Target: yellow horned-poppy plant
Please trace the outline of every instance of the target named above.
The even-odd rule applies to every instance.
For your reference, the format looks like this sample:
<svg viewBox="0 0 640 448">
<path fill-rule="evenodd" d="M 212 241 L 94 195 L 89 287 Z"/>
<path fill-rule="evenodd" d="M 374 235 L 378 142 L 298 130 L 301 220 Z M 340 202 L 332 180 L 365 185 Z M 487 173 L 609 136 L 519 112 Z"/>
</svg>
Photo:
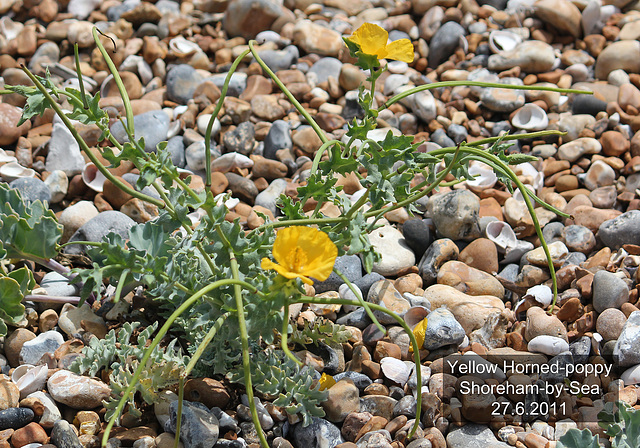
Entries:
<svg viewBox="0 0 640 448">
<path fill-rule="evenodd" d="M 399 39 L 388 44 L 388 32 L 380 26 L 369 23 L 364 23 L 347 39 L 360 47 L 361 52 L 370 55 L 374 55 L 379 59 L 392 59 L 410 63 L 414 61 L 414 49 L 412 43 L 407 39 Z"/>
<path fill-rule="evenodd" d="M 338 253 L 337 248 L 329 238 L 327 234 L 314 228 L 301 226 L 291 226 L 278 231 L 273 247 L 273 256 L 278 263 L 275 263 L 267 258 L 263 258 L 261 264 L 262 269 L 274 269 L 281 275 L 288 279 L 300 278 L 305 283 L 312 285 L 313 281 L 309 277 L 322 281 L 326 280 L 331 273 Z"/>
</svg>

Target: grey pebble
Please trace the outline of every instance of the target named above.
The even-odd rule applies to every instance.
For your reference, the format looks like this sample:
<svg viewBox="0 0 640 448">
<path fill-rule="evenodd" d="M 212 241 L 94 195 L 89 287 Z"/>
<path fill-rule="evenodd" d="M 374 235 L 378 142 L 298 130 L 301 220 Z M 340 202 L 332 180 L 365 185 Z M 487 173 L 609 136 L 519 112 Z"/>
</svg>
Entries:
<svg viewBox="0 0 640 448">
<path fill-rule="evenodd" d="M 600 270 L 595 273 L 592 286 L 592 297 L 594 310 L 599 313 L 609 308 L 620 308 L 622 304 L 629 300 L 629 290 L 625 282 L 615 274 L 605 270 Z"/>
<path fill-rule="evenodd" d="M 37 178 L 19 178 L 9 183 L 9 187 L 18 191 L 19 191 L 23 199 L 28 203 L 38 200 L 49 203 L 51 200 L 51 191 L 45 182 Z"/>
<path fill-rule="evenodd" d="M 183 401 L 180 438 L 186 448 L 211 448 L 218 441 L 219 429 L 218 420 L 215 415 L 200 403 Z M 171 403 L 169 412 L 170 418 L 165 425 L 166 429 L 175 433 L 177 421 L 178 400 Z"/>
<path fill-rule="evenodd" d="M 69 242 L 80 241 L 84 241 L 101 242 L 108 233 L 113 232 L 128 240 L 129 235 L 129 229 L 136 223 L 130 217 L 118 211 L 103 211 L 87 222 L 75 232 L 69 240 Z M 84 245 L 71 245 L 64 248 L 64 252 L 70 254 L 82 254 L 86 249 Z"/>
<path fill-rule="evenodd" d="M 166 150 L 171 154 L 171 158 L 173 165 L 179 168 L 185 168 L 186 164 L 185 153 L 185 149 L 184 138 L 181 136 L 175 136 L 168 140 Z"/>
<path fill-rule="evenodd" d="M 339 444 L 344 442 L 339 428 L 335 425 L 321 418 L 313 417 L 311 424 L 305 427 L 300 423 L 294 426 L 291 433 L 293 445 L 297 447 L 312 448 L 334 448 Z"/>
<path fill-rule="evenodd" d="M 334 268 L 340 271 L 350 282 L 354 283 L 363 277 L 362 272 L 362 263 L 360 259 L 357 255 L 344 255 L 336 258 Z M 332 272 L 328 278 L 322 282 L 317 282 L 313 285 L 317 293 L 329 291 L 337 291 L 343 283 L 342 279 Z"/>
<path fill-rule="evenodd" d="M 58 448 L 84 448 L 71 425 L 65 420 L 59 420 L 54 423 L 51 435 L 51 442 Z"/>
<path fill-rule="evenodd" d="M 294 146 L 291 137 L 291 130 L 288 123 L 282 120 L 275 120 L 271 126 L 264 141 L 263 157 L 276 160 L 276 152 L 281 149 L 290 149 Z"/>
<path fill-rule="evenodd" d="M 465 29 L 458 23 L 451 21 L 444 24 L 436 31 L 429 44 L 429 51 L 428 66 L 435 69 L 443 62 L 449 58 L 460 44 L 460 38 L 466 35 Z"/>
<path fill-rule="evenodd" d="M 608 220 L 601 224 L 596 236 L 603 244 L 609 247 L 613 250 L 620 248 L 624 244 L 631 244 L 640 245 L 640 210 L 633 210 L 622 214 L 615 218 Z"/>
<path fill-rule="evenodd" d="M 10 429 L 18 429 L 26 425 L 32 421 L 34 417 L 34 412 L 29 408 L 11 408 L 4 410 L 0 411 L 0 430 Z"/>
<path fill-rule="evenodd" d="M 158 144 L 167 139 L 170 120 L 166 113 L 161 111 L 149 111 L 134 117 L 134 131 L 136 139 L 144 138 L 146 152 L 156 152 Z M 129 141 L 123 123 L 119 121 L 111 125 L 111 131 L 117 141 L 122 144 Z M 126 125 L 126 118 L 124 122 Z"/>
<path fill-rule="evenodd" d="M 169 69 L 166 76 L 167 98 L 179 104 L 187 104 L 188 101 L 192 99 L 196 89 L 204 80 L 202 76 L 191 66 L 187 64 L 179 64 Z"/>
</svg>

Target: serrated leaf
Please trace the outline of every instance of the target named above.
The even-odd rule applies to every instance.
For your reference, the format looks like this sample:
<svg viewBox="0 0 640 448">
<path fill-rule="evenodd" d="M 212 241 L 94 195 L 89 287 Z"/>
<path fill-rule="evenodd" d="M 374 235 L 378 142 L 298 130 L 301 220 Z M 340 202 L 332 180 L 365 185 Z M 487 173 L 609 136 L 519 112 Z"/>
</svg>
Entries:
<svg viewBox="0 0 640 448">
<path fill-rule="evenodd" d="M 5 321 L 15 324 L 19 322 L 24 316 L 25 307 L 21 303 L 24 297 L 20 283 L 14 279 L 9 277 L 0 277 L 0 317 Z"/>
</svg>

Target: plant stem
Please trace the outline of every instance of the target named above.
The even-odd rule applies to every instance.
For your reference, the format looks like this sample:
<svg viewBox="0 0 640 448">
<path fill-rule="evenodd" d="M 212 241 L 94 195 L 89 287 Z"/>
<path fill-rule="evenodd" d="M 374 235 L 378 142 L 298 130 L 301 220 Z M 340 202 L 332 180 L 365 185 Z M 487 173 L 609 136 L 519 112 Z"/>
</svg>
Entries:
<svg viewBox="0 0 640 448">
<path fill-rule="evenodd" d="M 248 44 L 252 54 L 262 68 L 273 80 L 305 119 L 309 123 L 323 143 L 327 143 L 329 141 L 324 132 L 310 115 L 301 105 L 298 101 L 275 74 L 264 62 L 260 57 L 258 53 L 254 48 L 256 41 L 250 40 Z"/>
<path fill-rule="evenodd" d="M 107 424 L 102 440 L 102 446 L 106 447 L 109 436 L 112 428 L 121 413 L 126 402 L 131 393 L 134 389 L 147 365 L 153 351 L 159 344 L 177 318 L 205 295 L 210 292 L 220 287 L 231 285 L 238 285 L 245 288 L 254 293 L 258 290 L 254 286 L 244 281 L 233 279 L 223 279 L 214 282 L 202 288 L 197 292 L 191 296 L 175 310 L 160 329 L 143 356 L 129 384 L 123 394 L 116 408 L 113 416 Z"/>
<path fill-rule="evenodd" d="M 207 127 L 205 134 L 205 150 L 206 190 L 210 189 L 211 185 L 211 135 L 214 123 L 221 109 L 225 99 L 230 81 L 233 74 L 242 60 L 249 54 L 250 50 L 244 50 L 236 59 L 232 65 L 228 73 L 222 88 L 220 97 L 209 121 Z"/>
<path fill-rule="evenodd" d="M 28 301 L 34 302 L 51 303 L 66 303 L 77 304 L 80 302 L 81 298 L 77 296 L 54 296 L 35 294 L 30 295 L 25 295 L 23 300 Z"/>
<path fill-rule="evenodd" d="M 236 305 L 240 336 L 242 347 L 242 359 L 245 388 L 247 395 L 253 423 L 260 442 L 263 448 L 269 448 L 269 446 L 261 426 L 255 403 L 254 398 L 251 374 L 250 355 L 246 322 L 244 314 L 245 313 L 242 295 L 241 283 L 239 283 L 239 266 L 233 249 L 229 241 L 218 224 L 216 230 L 223 244 L 227 247 L 230 259 L 230 265 L 233 278 L 236 282 L 234 285 L 234 294 Z"/>
<path fill-rule="evenodd" d="M 298 366 L 302 366 L 304 364 L 288 349 L 288 337 L 289 315 L 289 302 L 286 297 L 283 312 L 283 323 L 281 333 L 281 347 L 286 356 L 296 363 Z"/>
<path fill-rule="evenodd" d="M 492 88 L 499 88 L 517 90 L 536 90 L 558 92 L 563 93 L 592 94 L 592 92 L 582 90 L 570 89 L 563 89 L 555 87 L 514 85 L 476 81 L 464 80 L 466 81 L 452 81 L 436 82 L 412 88 L 394 96 L 378 108 L 378 112 L 385 109 L 408 96 L 426 90 L 430 90 L 442 87 L 469 86 L 474 86 Z"/>
</svg>

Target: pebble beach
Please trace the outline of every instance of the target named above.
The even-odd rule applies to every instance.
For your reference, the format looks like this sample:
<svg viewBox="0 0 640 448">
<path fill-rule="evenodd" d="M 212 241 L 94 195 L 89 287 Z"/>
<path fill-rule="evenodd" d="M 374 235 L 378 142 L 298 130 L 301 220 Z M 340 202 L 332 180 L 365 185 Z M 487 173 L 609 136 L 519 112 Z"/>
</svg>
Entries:
<svg viewBox="0 0 640 448">
<path fill-rule="evenodd" d="M 369 239 L 381 257 L 368 274 L 359 256 L 340 255 L 335 264 L 366 300 L 397 312 L 411 328 L 428 318 L 420 354 L 422 384 L 418 384 L 408 334 L 389 316 L 374 314 L 387 331 L 381 332 L 361 307 L 308 304 L 289 309 L 299 327 L 322 318 L 344 326 L 352 336 L 340 346 L 321 345 L 292 349 L 303 362 L 336 381 L 322 407 L 325 413 L 306 426 L 264 397 L 257 398 L 261 426 L 273 448 L 552 448 L 569 429 L 589 429 L 610 447 L 596 415 L 611 401 L 640 407 L 640 115 L 640 2 L 633 0 L 323 0 L 154 0 L 0 0 L 0 85 L 33 85 L 20 65 L 43 77 L 48 69 L 55 85 L 78 87 L 73 47 L 77 43 L 84 88 L 101 96 L 99 106 L 109 114 L 111 131 L 120 143 L 126 142 L 123 101 L 92 36 L 94 26 L 112 39 L 100 38 L 118 69 L 131 100 L 136 138 L 143 137 L 147 153 L 166 140 L 173 164 L 191 175 L 191 187 L 198 192 L 205 188 L 205 134 L 231 65 L 254 38 L 258 54 L 331 139 L 347 141 L 347 123 L 362 116 L 357 93 L 367 77 L 342 41 L 365 22 L 376 23 L 389 32 L 389 40 L 410 39 L 416 52 L 413 63 L 387 60 L 373 99 L 378 105 L 412 87 L 443 81 L 474 81 L 583 90 L 588 94 L 456 86 L 422 91 L 382 110 L 369 137 L 382 142 L 387 133 L 413 136 L 421 153 L 496 136 L 551 130 L 565 133 L 515 141 L 507 152 L 534 155 L 538 160 L 513 167 L 519 178 L 544 201 L 570 216 L 566 219 L 538 205 L 536 211 L 556 272 L 559 300 L 553 305 L 552 281 L 547 261 L 521 193 L 511 193 L 485 164 L 471 164 L 475 180 L 444 187 L 416 202 L 417 213 L 401 208 L 388 213 Z M 106 425 L 103 401 L 112 393 L 105 376 L 80 376 L 67 369 L 86 344 L 129 321 L 144 319 L 143 298 L 131 294 L 116 306 L 101 309 L 101 300 L 83 305 L 26 302 L 26 318 L 5 337 L 0 352 L 0 448 L 97 448 Z M 322 141 L 250 54 L 240 61 L 212 130 L 212 194 L 227 194 L 228 221 L 238 220 L 247 232 L 281 216 L 277 201 L 282 194 L 296 198 Z M 0 95 L 0 181 L 21 192 L 26 201 L 45 200 L 64 228 L 61 242 L 100 241 L 110 231 L 128 239 L 131 226 L 157 218 L 159 209 L 122 191 L 99 173 L 60 119 L 50 110 L 17 126 L 27 99 L 17 94 Z M 219 377 L 187 380 L 180 446 L 184 448 L 259 448 L 259 441 L 241 388 Z M 107 447 L 173 448 L 177 395 L 169 389 L 155 405 L 144 407 L 142 417 L 123 418 L 112 432 Z M 79 293 L 64 276 L 35 267 L 36 294 L 73 298 Z M 309 296 L 354 299 L 354 292 L 334 273 L 328 279 L 305 288 Z M 74 127 L 103 164 L 99 127 L 75 122 Z M 58 261 L 86 266 L 85 245 L 66 246 Z M 364 189 L 355 175 L 338 177 L 345 195 L 355 202 Z M 140 174 L 129 162 L 109 170 L 133 189 Z M 531 403 L 547 403 L 541 419 L 521 412 L 525 397 Z M 420 429 L 412 436 L 417 393 L 422 397 Z M 336 216 L 337 207 L 327 203 L 319 209 L 326 217 Z M 63 98 L 61 108 L 72 110 Z"/>
</svg>

